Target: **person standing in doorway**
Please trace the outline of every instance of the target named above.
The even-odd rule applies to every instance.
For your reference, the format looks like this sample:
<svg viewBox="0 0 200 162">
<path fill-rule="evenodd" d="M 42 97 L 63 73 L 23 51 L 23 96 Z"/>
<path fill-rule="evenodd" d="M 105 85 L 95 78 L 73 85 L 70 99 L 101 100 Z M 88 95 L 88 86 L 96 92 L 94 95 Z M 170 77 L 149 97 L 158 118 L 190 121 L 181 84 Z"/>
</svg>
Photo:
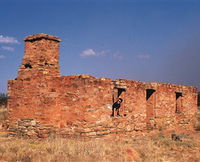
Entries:
<svg viewBox="0 0 200 162">
<path fill-rule="evenodd" d="M 117 112 L 117 116 L 120 116 L 119 110 L 122 102 L 124 101 L 122 100 L 124 99 L 120 98 L 112 105 L 112 112 L 111 117 L 114 117 L 114 113 L 115 109 Z"/>
</svg>

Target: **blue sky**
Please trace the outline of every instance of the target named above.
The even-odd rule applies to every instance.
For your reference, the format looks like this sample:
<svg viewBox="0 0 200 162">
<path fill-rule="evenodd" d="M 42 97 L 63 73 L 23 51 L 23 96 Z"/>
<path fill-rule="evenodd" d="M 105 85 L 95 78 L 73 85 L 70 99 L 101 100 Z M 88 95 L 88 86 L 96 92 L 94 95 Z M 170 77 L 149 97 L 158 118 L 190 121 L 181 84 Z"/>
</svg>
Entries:
<svg viewBox="0 0 200 162">
<path fill-rule="evenodd" d="M 83 74 L 89 74 L 98 77 L 106 77 L 114 79 L 121 78 L 151 82 L 161 82 L 182 84 L 198 86 L 200 89 L 200 77 L 199 73 L 200 65 L 200 1 L 196 0 L 98 0 L 4 0 L 0 0 L 0 88 L 0 92 L 7 92 L 7 80 L 14 79 L 17 75 L 18 68 L 21 63 L 24 51 L 24 44 L 22 39 L 28 35 L 39 33 L 45 33 L 57 36 L 62 40 L 60 50 L 60 66 L 62 75 Z"/>
</svg>

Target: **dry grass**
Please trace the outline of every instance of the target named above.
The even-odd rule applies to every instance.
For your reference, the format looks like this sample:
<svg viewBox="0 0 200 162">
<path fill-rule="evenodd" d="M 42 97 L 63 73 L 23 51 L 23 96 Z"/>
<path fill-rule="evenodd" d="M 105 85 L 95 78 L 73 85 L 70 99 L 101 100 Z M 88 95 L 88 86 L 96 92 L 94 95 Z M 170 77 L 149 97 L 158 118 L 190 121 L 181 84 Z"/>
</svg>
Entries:
<svg viewBox="0 0 200 162">
<path fill-rule="evenodd" d="M 140 152 L 140 155 L 143 155 L 143 161 L 148 161 L 152 162 L 157 161 L 167 161 L 174 162 L 181 161 L 179 162 L 194 161 L 200 161 L 200 141 L 199 141 L 187 136 L 183 138 L 183 141 L 175 141 L 171 140 L 171 138 L 167 136 L 155 136 L 150 139 L 149 139 L 147 143 L 142 145 L 142 144 L 135 149 Z"/>
<path fill-rule="evenodd" d="M 143 137 L 126 137 L 120 138 L 117 136 L 114 138 L 100 138 L 102 139 L 94 138 L 70 138 L 66 139 L 60 138 L 52 138 L 44 140 L 25 139 L 21 139 L 6 137 L 3 135 L 1 135 L 0 140 L 0 160 L 9 161 L 39 162 L 46 161 L 44 162 L 65 161 L 73 162 L 80 161 L 88 161 L 86 162 L 99 161 L 141 161 L 148 162 L 167 161 L 174 162 L 181 161 L 179 162 L 188 161 L 200 161 L 200 141 L 186 136 L 184 137 L 182 142 L 178 141 L 172 141 L 169 137 L 165 136 Z"/>
<path fill-rule="evenodd" d="M 0 106 L 0 123 L 1 123 L 7 119 L 7 110 L 6 106 Z"/>
<path fill-rule="evenodd" d="M 31 140 L 8 138 L 0 138 L 0 159 L 7 161 L 24 161 L 29 162 L 27 161 L 40 162 L 47 161 L 51 162 L 56 161 L 92 161 L 127 161 L 123 151 L 123 147 L 118 144 L 113 145 L 113 143 L 108 143 L 100 139 L 64 139 L 60 138 L 44 140 L 43 141 L 35 140 Z"/>
</svg>

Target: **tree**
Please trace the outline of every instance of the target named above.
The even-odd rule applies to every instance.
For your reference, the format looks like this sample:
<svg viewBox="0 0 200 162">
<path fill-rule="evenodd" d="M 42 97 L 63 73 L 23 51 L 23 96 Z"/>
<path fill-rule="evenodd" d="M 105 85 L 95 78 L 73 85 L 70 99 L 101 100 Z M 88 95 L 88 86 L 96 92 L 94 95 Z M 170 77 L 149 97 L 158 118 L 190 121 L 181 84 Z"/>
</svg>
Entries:
<svg viewBox="0 0 200 162">
<path fill-rule="evenodd" d="M 7 94 L 3 93 L 0 93 L 0 106 L 6 105 L 5 106 L 7 105 L 7 97 L 8 99 Z"/>
</svg>

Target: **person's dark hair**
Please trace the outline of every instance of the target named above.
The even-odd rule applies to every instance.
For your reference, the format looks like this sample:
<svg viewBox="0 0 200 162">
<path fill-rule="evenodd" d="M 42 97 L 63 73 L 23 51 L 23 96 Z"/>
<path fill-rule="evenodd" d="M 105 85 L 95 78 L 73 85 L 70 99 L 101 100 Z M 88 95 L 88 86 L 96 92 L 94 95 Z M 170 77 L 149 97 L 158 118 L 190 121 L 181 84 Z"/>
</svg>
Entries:
<svg viewBox="0 0 200 162">
<path fill-rule="evenodd" d="M 121 98 L 117 99 L 120 100 L 122 103 L 123 101 L 123 99 Z"/>
</svg>

